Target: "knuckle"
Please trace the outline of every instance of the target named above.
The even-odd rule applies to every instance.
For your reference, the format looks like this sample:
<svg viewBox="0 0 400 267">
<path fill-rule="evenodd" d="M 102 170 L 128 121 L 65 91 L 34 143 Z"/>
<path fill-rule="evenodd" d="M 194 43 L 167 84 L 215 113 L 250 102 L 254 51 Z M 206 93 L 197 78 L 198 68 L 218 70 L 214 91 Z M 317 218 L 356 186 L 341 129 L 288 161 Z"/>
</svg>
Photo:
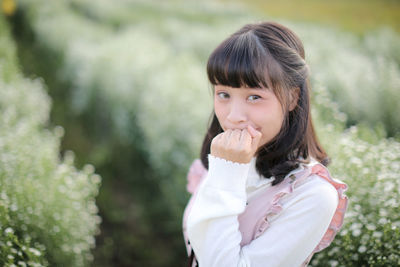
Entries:
<svg viewBox="0 0 400 267">
<path fill-rule="evenodd" d="M 214 138 L 211 142 L 211 146 L 215 146 L 217 143 L 218 142 L 217 139 Z"/>
</svg>

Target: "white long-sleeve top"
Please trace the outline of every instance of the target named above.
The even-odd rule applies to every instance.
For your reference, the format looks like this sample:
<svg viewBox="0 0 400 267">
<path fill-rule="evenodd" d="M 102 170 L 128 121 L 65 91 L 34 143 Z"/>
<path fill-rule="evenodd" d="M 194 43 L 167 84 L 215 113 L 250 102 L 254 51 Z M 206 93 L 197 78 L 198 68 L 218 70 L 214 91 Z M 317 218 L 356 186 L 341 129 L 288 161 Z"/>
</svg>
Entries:
<svg viewBox="0 0 400 267">
<path fill-rule="evenodd" d="M 270 267 L 292 267 L 301 265 L 317 246 L 327 229 L 338 205 L 338 194 L 333 185 L 319 177 L 321 179 L 308 179 L 289 194 L 283 197 L 280 202 L 283 208 L 281 212 L 269 219 L 270 226 L 262 235 L 247 245 L 240 247 L 241 233 L 239 229 L 238 215 L 244 211 L 247 202 L 264 188 L 270 187 L 273 179 L 267 179 L 260 176 L 257 172 L 255 166 L 255 157 L 249 164 L 241 164 L 228 161 L 209 155 L 209 171 L 199 188 L 187 221 L 187 233 L 200 267 L 251 267 L 265 266 Z M 305 165 L 301 166 L 287 175 L 292 174 L 303 169 Z"/>
</svg>

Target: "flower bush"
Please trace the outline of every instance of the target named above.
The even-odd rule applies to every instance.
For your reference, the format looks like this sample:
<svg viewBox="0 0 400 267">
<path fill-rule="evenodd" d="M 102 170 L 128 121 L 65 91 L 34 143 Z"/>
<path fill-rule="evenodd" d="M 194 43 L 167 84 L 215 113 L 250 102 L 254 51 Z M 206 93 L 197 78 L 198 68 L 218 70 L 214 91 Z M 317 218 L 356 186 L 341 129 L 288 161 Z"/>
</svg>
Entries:
<svg viewBox="0 0 400 267">
<path fill-rule="evenodd" d="M 400 166 L 400 143 L 392 139 L 383 138 L 385 132 L 373 131 L 368 127 L 364 125 L 353 126 L 342 131 L 345 127 L 346 115 L 340 112 L 335 104 L 330 100 L 329 94 L 325 88 L 319 83 L 314 88 L 314 99 L 315 115 L 319 136 L 332 159 L 332 163 L 329 168 L 334 177 L 339 178 L 347 183 L 349 188 L 346 193 L 349 198 L 349 205 L 343 227 L 334 240 L 330 247 L 315 255 L 309 266 L 396 266 L 400 264 L 400 238 L 399 194 L 400 188 L 399 170 Z"/>
<path fill-rule="evenodd" d="M 87 165 L 81 172 L 74 167 L 72 151 L 65 155 L 64 159 L 60 160 L 59 151 L 60 140 L 64 130 L 60 127 L 49 129 L 48 121 L 51 101 L 46 92 L 42 81 L 26 79 L 21 74 L 18 67 L 15 48 L 10 36 L 4 17 L 0 14 L 0 152 L 0 266 L 86 266 L 92 259 L 91 249 L 95 246 L 94 236 L 97 232 L 100 221 L 95 201 L 101 178 L 95 173 L 93 166 Z"/>
<path fill-rule="evenodd" d="M 344 33 L 334 29 L 327 30 L 320 27 L 307 27 L 294 24 L 290 26 L 301 36 L 305 43 L 307 59 L 312 68 L 312 76 L 326 86 L 331 97 L 339 106 L 340 110 L 346 113 L 348 117 L 347 125 L 362 123 L 366 124 L 373 128 L 383 127 L 388 135 L 392 137 L 397 135 L 400 131 L 400 118 L 396 115 L 400 110 L 397 101 L 400 97 L 400 63 L 399 58 L 400 36 L 389 29 L 384 28 L 370 33 L 362 37 L 358 37 L 349 33 Z"/>
<path fill-rule="evenodd" d="M 28 20 L 41 45 L 62 56 L 61 68 L 53 76 L 72 82 L 70 107 L 75 116 L 91 114 L 98 122 L 103 118 L 101 114 L 94 115 L 92 103 L 101 103 L 101 110 L 109 116 L 111 123 L 105 131 L 125 145 L 144 151 L 157 175 L 154 183 L 161 188 L 165 202 L 163 208 L 173 210 L 174 218 L 162 223 L 176 235 L 180 230 L 180 217 L 187 198 L 184 176 L 192 160 L 197 156 L 211 110 L 211 98 L 205 74 L 206 57 L 222 39 L 245 23 L 266 19 L 234 8 L 226 10 L 214 3 L 165 2 L 149 1 L 113 2 L 102 0 L 95 3 L 86 0 L 49 2 L 37 1 L 21 1 Z M 333 160 L 330 168 L 333 175 L 348 183 L 350 203 L 343 228 L 330 247 L 314 256 L 311 266 L 395 266 L 399 264 L 399 178 L 400 154 L 399 143 L 394 139 L 386 139 L 387 134 L 395 137 L 400 125 L 397 114 L 400 110 L 396 102 L 399 98 L 398 35 L 390 30 L 381 30 L 361 38 L 336 30 L 306 24 L 283 22 L 298 33 L 305 43 L 306 57 L 312 70 L 313 100 L 313 111 L 319 135 Z M 140 129 L 143 139 L 131 134 L 135 129 Z M 104 151 L 114 151 L 112 145 Z"/>
</svg>

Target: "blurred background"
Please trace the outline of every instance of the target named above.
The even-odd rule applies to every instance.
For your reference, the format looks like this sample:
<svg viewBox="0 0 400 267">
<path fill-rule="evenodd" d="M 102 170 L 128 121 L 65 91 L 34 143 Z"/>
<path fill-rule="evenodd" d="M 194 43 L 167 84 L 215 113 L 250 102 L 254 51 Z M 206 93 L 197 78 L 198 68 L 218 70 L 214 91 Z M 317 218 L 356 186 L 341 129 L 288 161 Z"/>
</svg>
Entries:
<svg viewBox="0 0 400 267">
<path fill-rule="evenodd" d="M 190 195 L 186 191 L 186 173 L 192 161 L 199 156 L 200 145 L 210 116 L 212 99 L 205 71 L 207 58 L 216 45 L 244 24 L 266 20 L 278 21 L 294 30 L 304 42 L 307 61 L 311 69 L 313 114 L 318 134 L 332 159 L 331 173 L 348 184 L 349 207 L 343 227 L 331 246 L 314 256 L 309 266 L 400 266 L 400 104 L 400 0 L 301 0 L 202 1 L 180 0 L 56 0 L 1 0 L 0 23 L 0 266 L 185 266 L 186 254 L 181 227 L 183 210 Z"/>
</svg>

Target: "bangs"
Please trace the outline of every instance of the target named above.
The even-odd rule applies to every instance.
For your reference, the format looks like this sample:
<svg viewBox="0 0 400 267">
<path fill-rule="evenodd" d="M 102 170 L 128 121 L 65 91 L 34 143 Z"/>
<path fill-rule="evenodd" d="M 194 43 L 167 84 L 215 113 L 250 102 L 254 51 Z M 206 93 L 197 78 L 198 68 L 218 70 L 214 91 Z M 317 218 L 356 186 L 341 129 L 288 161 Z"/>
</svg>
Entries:
<svg viewBox="0 0 400 267">
<path fill-rule="evenodd" d="M 260 59 L 271 58 L 267 54 L 266 48 L 262 46 L 256 36 L 251 31 L 240 35 L 233 35 L 218 46 L 210 56 L 207 65 L 207 72 L 209 81 L 214 85 L 221 85 L 236 88 L 244 87 L 255 88 L 270 88 L 270 82 L 269 75 L 266 71 L 268 62 L 262 60 Z"/>
</svg>

